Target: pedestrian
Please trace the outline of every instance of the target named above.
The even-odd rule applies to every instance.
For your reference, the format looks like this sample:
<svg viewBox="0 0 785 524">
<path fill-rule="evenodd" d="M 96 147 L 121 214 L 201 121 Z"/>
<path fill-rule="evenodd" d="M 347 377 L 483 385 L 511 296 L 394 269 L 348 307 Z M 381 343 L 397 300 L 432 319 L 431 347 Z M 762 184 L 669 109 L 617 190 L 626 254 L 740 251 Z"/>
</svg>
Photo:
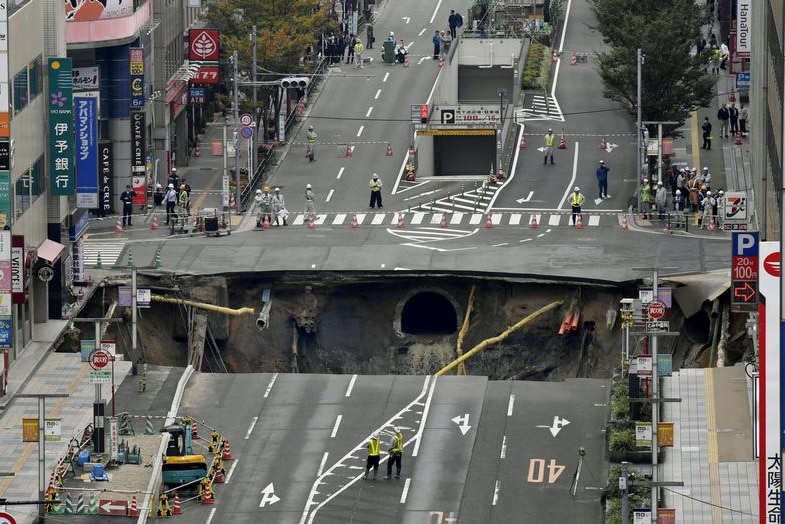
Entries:
<svg viewBox="0 0 785 524">
<path fill-rule="evenodd" d="M 177 168 L 172 166 L 170 174 L 168 178 L 167 184 L 172 184 L 174 188 L 179 188 L 181 182 L 179 177 L 177 173 Z"/>
<path fill-rule="evenodd" d="M 262 221 L 263 217 L 262 214 L 264 195 L 262 189 L 256 189 L 254 199 L 254 209 L 257 215 L 256 223 L 256 227 L 259 228 L 262 226 Z"/>
<path fill-rule="evenodd" d="M 281 193 L 279 188 L 275 188 L 274 193 L 271 199 L 272 206 L 275 217 L 275 225 L 279 227 L 279 219 L 281 220 L 284 226 L 288 225 L 287 221 L 288 213 L 285 206 L 285 201 L 283 196 Z"/>
<path fill-rule="evenodd" d="M 685 217 L 684 213 L 685 205 L 685 200 L 681 190 L 677 189 L 673 200 L 674 204 L 674 209 L 676 217 L 675 224 L 677 228 L 681 225 L 686 225 Z"/>
<path fill-rule="evenodd" d="M 170 220 L 174 220 L 176 217 L 175 209 L 177 202 L 177 192 L 173 183 L 168 183 L 167 191 L 164 197 L 164 201 L 166 206 L 166 224 L 169 224 Z"/>
<path fill-rule="evenodd" d="M 439 60 L 441 52 L 441 39 L 440 34 L 438 30 L 436 30 L 432 39 L 433 47 L 433 60 Z"/>
<path fill-rule="evenodd" d="M 712 177 L 710 172 L 708 166 L 704 166 L 702 172 L 701 178 L 701 182 L 702 184 L 707 186 L 709 190 L 711 186 L 711 179 Z"/>
<path fill-rule="evenodd" d="M 381 196 L 382 181 L 379 179 L 378 174 L 374 173 L 369 183 L 370 191 L 370 199 L 369 208 L 373 209 L 376 204 L 380 210 L 382 207 L 382 194 Z"/>
<path fill-rule="evenodd" d="M 716 214 L 714 209 L 716 202 L 710 190 L 707 190 L 705 196 L 703 200 L 703 211 L 700 229 L 705 229 L 708 227 L 711 229 L 713 217 Z"/>
<path fill-rule="evenodd" d="M 373 26 L 371 25 L 367 25 L 366 28 L 366 48 L 369 49 L 373 49 L 373 44 L 375 40 Z M 366 20 L 370 20 L 368 19 L 366 18 Z"/>
<path fill-rule="evenodd" d="M 358 38 L 355 42 L 354 46 L 355 60 L 355 68 L 363 68 L 363 58 L 362 56 L 364 49 L 360 39 Z"/>
<path fill-rule="evenodd" d="M 689 201 L 691 212 L 695 213 L 698 208 L 699 198 L 699 194 L 702 183 L 697 175 L 697 171 L 693 170 L 690 175 L 688 183 Z"/>
<path fill-rule="evenodd" d="M 712 134 L 712 125 L 710 121 L 708 115 L 704 120 L 702 127 L 702 131 L 703 143 L 702 148 L 707 150 L 711 150 Z"/>
<path fill-rule="evenodd" d="M 161 184 L 157 182 L 155 186 L 154 197 L 154 204 L 156 208 L 162 205 L 164 197 L 164 192 Z"/>
<path fill-rule="evenodd" d="M 729 113 L 730 127 L 730 131 L 731 135 L 735 136 L 739 131 L 739 112 L 735 105 L 735 103 L 731 103 L 731 105 L 728 109 Z"/>
<path fill-rule="evenodd" d="M 651 206 L 652 193 L 652 189 L 647 178 L 644 178 L 641 185 L 639 190 L 640 196 L 640 201 L 642 214 L 644 219 L 648 219 Z"/>
<path fill-rule="evenodd" d="M 315 216 L 315 199 L 311 184 L 307 184 L 305 191 L 305 211 L 306 215 Z"/>
<path fill-rule="evenodd" d="M 723 70 L 727 69 L 727 63 L 729 59 L 729 49 L 726 43 L 724 41 L 719 47 L 719 53 L 720 63 L 719 68 Z"/>
<path fill-rule="evenodd" d="M 655 203 L 657 207 L 658 214 L 658 218 L 662 221 L 665 217 L 667 212 L 667 191 L 664 186 L 660 180 L 657 185 L 657 189 L 655 195 Z"/>
<path fill-rule="evenodd" d="M 675 193 L 679 186 L 679 172 L 678 168 L 674 165 L 672 165 L 668 173 L 668 184 L 671 191 L 672 197 L 675 197 Z"/>
<path fill-rule="evenodd" d="M 314 126 L 310 125 L 306 134 L 307 142 L 308 142 L 307 149 L 307 155 L 311 163 L 315 160 L 315 148 L 317 140 L 317 135 L 314 130 Z"/>
<path fill-rule="evenodd" d="M 373 480 L 376 480 L 380 459 L 380 448 L 379 435 L 376 431 L 371 437 L 367 444 L 368 455 L 367 458 L 365 473 L 363 478 L 368 480 L 368 474 L 372 467 L 373 469 Z"/>
<path fill-rule="evenodd" d="M 136 192 L 132 190 L 131 185 L 126 185 L 126 188 L 121 195 L 120 199 L 121 199 L 123 206 L 123 218 L 122 220 L 123 226 L 132 226 L 133 199 L 136 195 Z"/>
<path fill-rule="evenodd" d="M 180 210 L 180 214 L 184 217 L 189 215 L 190 202 L 189 201 L 188 192 L 186 191 L 186 187 L 185 183 L 180 185 L 180 190 L 178 194 L 177 203 Z"/>
<path fill-rule="evenodd" d="M 724 227 L 725 206 L 726 198 L 723 190 L 719 190 L 718 193 L 715 204 L 714 216 L 716 217 L 716 224 L 719 229 L 723 229 Z"/>
<path fill-rule="evenodd" d="M 555 138 L 552 129 L 548 129 L 548 131 L 544 138 L 544 152 L 545 154 L 543 163 L 547 164 L 548 159 L 549 155 L 552 166 L 554 164 L 553 153 Z"/>
<path fill-rule="evenodd" d="M 729 136 L 728 131 L 728 125 L 730 114 L 726 104 L 724 104 L 718 109 L 717 117 L 720 122 L 720 127 L 721 137 L 725 138 Z"/>
<path fill-rule="evenodd" d="M 261 196 L 261 204 L 260 211 L 258 217 L 258 226 L 262 226 L 266 222 L 268 225 L 272 223 L 272 198 L 270 194 L 270 190 L 269 186 L 265 186 L 264 191 Z"/>
<path fill-rule="evenodd" d="M 441 44 L 442 42 L 441 49 L 443 58 L 446 58 L 449 52 L 450 47 L 452 42 L 452 38 L 443 31 L 440 32 Z"/>
<path fill-rule="evenodd" d="M 458 23 L 457 20 L 458 18 L 454 10 L 451 10 L 448 19 L 448 24 L 450 32 L 451 38 L 456 38 L 457 34 Z"/>
<path fill-rule="evenodd" d="M 717 75 L 719 74 L 720 56 L 718 48 L 716 44 L 712 44 L 710 51 L 709 62 L 711 69 L 711 73 Z"/>
<path fill-rule="evenodd" d="M 599 199 L 605 199 L 609 198 L 607 188 L 607 179 L 609 168 L 605 164 L 604 160 L 600 160 L 599 165 L 596 171 L 596 177 L 598 182 L 599 192 Z"/>
<path fill-rule="evenodd" d="M 580 192 L 580 188 L 575 185 L 573 195 L 572 193 L 570 201 L 571 203 L 572 213 L 571 217 L 572 225 L 575 226 L 578 219 L 580 219 L 582 224 L 581 208 L 585 201 L 585 197 Z"/>
<path fill-rule="evenodd" d="M 347 54 L 346 64 L 352 64 L 354 60 L 355 50 L 353 45 L 349 45 L 345 47 L 349 48 L 348 49 Z M 350 33 L 349 38 L 349 43 L 354 42 L 355 40 L 355 35 Z"/>
<path fill-rule="evenodd" d="M 745 137 L 748 132 L 747 129 L 749 113 L 747 107 L 742 105 L 739 116 L 739 126 L 741 134 Z"/>
<path fill-rule="evenodd" d="M 181 185 L 180 188 L 184 186 L 184 190 L 187 194 L 187 212 L 190 213 L 191 195 L 191 191 L 192 191 L 191 187 L 187 182 L 185 177 L 182 177 L 181 181 Z"/>
<path fill-rule="evenodd" d="M 400 478 L 402 454 L 403 453 L 404 443 L 403 437 L 399 428 L 397 427 L 393 427 L 393 435 L 390 443 L 389 454 L 387 465 L 387 475 L 383 478 L 388 481 L 391 477 L 393 465 L 395 464 L 396 468 L 396 472 L 395 477 L 396 479 Z"/>
</svg>

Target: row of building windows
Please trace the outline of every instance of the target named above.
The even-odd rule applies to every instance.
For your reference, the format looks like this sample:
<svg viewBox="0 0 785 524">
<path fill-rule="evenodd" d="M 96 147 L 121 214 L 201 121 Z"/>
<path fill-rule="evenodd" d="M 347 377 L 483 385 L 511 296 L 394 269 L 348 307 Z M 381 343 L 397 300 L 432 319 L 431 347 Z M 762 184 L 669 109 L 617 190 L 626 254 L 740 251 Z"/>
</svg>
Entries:
<svg viewBox="0 0 785 524">
<path fill-rule="evenodd" d="M 33 61 L 28 64 L 27 67 L 14 76 L 13 83 L 13 114 L 16 115 L 21 111 L 36 97 L 41 94 L 43 90 L 42 67 L 42 59 L 40 55 Z"/>
<path fill-rule="evenodd" d="M 44 170 L 44 157 L 40 156 L 36 161 L 27 171 L 20 176 L 15 185 L 14 190 L 14 216 L 18 219 L 37 199 L 43 193 L 44 187 L 44 182 L 43 178 Z"/>
</svg>

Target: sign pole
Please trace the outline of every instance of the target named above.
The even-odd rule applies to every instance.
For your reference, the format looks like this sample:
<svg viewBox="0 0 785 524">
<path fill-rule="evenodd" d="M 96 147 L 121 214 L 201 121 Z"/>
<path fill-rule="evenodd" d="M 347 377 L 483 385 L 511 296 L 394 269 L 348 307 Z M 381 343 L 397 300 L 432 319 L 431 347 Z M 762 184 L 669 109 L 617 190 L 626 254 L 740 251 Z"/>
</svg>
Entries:
<svg viewBox="0 0 785 524">
<path fill-rule="evenodd" d="M 95 383 L 95 394 L 93 414 L 93 445 L 95 453 L 103 453 L 104 449 L 104 433 L 103 424 L 101 418 L 103 414 L 103 410 L 101 406 L 102 396 L 102 387 L 101 383 Z M 100 350 L 101 332 L 101 321 L 97 318 L 94 323 L 96 347 Z"/>
<path fill-rule="evenodd" d="M 652 478 L 651 521 L 656 524 L 657 522 L 658 496 L 658 441 L 657 434 L 658 428 L 659 406 L 658 402 L 652 402 Z M 653 336 L 651 346 L 652 352 L 651 399 L 659 399 L 658 374 L 657 364 L 658 356 L 658 336 Z M 653 290 L 653 300 L 659 301 L 658 288 L 658 271 L 655 267 L 652 272 L 653 278 L 652 288 Z"/>
</svg>

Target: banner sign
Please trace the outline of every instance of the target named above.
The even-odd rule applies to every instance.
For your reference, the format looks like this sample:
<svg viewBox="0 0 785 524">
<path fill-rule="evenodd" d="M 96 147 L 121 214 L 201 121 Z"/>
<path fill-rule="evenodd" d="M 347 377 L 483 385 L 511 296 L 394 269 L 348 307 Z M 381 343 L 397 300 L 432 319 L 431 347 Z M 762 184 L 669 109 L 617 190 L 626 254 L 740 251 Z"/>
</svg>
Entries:
<svg viewBox="0 0 785 524">
<path fill-rule="evenodd" d="M 219 31 L 214 29 L 189 29 L 189 61 L 212 62 L 218 62 L 220 58 L 220 40 Z"/>
<path fill-rule="evenodd" d="M 75 92 L 88 91 L 98 91 L 100 86 L 99 77 L 99 67 L 80 67 L 78 68 L 73 68 L 73 86 Z"/>
<path fill-rule="evenodd" d="M 72 58 L 48 58 L 48 66 L 49 140 L 49 153 L 50 193 L 54 196 L 66 196 L 74 194 L 74 135 Z"/>
<path fill-rule="evenodd" d="M 737 5 L 736 20 L 736 55 L 741 58 L 749 58 L 751 50 L 750 17 L 750 12 L 752 0 L 736 0 Z"/>
<path fill-rule="evenodd" d="M 99 154 L 98 158 L 99 164 L 99 169 L 100 209 L 104 215 L 113 213 L 113 142 L 101 142 L 99 146 Z"/>
<path fill-rule="evenodd" d="M 25 302 L 25 281 L 24 254 L 24 236 L 20 235 L 13 235 L 11 241 L 11 281 L 12 303 L 17 304 L 21 304 Z"/>
<path fill-rule="evenodd" d="M 146 173 L 146 118 L 144 112 L 139 111 L 137 112 L 131 112 L 130 116 L 131 128 L 131 164 L 133 173 Z"/>
<path fill-rule="evenodd" d="M 12 212 L 11 208 L 12 198 L 11 192 L 10 171 L 6 170 L 0 170 L 0 229 L 9 229 L 11 225 Z"/>
<path fill-rule="evenodd" d="M 130 102 L 131 109 L 138 109 L 143 107 L 145 103 L 144 80 L 144 48 L 130 48 Z"/>
<path fill-rule="evenodd" d="M 0 317 L 0 349 L 11 349 L 13 345 L 13 322 L 11 316 L 7 316 L 3 317 Z"/>
<path fill-rule="evenodd" d="M 97 98 L 74 97 L 76 118 L 76 205 L 80 208 L 89 208 L 93 209 L 98 207 L 98 175 L 97 142 L 98 127 Z"/>
</svg>

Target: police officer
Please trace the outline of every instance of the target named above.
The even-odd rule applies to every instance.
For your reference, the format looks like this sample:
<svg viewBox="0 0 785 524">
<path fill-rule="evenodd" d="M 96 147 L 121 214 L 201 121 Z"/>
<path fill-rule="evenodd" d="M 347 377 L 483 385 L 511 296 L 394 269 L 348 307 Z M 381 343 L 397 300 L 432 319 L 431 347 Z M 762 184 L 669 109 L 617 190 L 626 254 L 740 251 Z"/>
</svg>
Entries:
<svg viewBox="0 0 785 524">
<path fill-rule="evenodd" d="M 572 211 L 571 221 L 573 226 L 576 226 L 577 217 L 581 216 L 581 208 L 585 201 L 585 197 L 580 192 L 580 188 L 576 185 L 570 199 Z"/>
<path fill-rule="evenodd" d="M 548 129 L 548 131 L 544 138 L 544 152 L 545 154 L 543 163 L 547 165 L 549 155 L 552 166 L 554 164 L 553 153 L 554 144 L 555 140 L 552 129 Z"/>
<path fill-rule="evenodd" d="M 374 432 L 367 444 L 368 454 L 365 473 L 363 478 L 367 480 L 370 469 L 373 468 L 373 480 L 376 480 L 380 459 L 380 445 L 378 432 Z"/>
<path fill-rule="evenodd" d="M 378 205 L 378 208 L 382 209 L 382 197 L 381 193 L 382 183 L 378 176 L 378 174 L 374 173 L 369 183 L 370 190 L 371 190 L 369 207 L 373 210 L 374 205 Z"/>
<path fill-rule="evenodd" d="M 133 191 L 130 185 L 126 185 L 126 188 L 121 195 L 120 199 L 121 199 L 123 206 L 123 218 L 122 220 L 123 226 L 131 226 L 132 224 L 133 199 L 136 195 L 136 191 Z"/>
<path fill-rule="evenodd" d="M 177 170 L 176 167 L 172 167 L 171 170 L 170 176 L 168 178 L 167 184 L 172 184 L 174 188 L 179 188 L 179 187 L 181 183 L 180 178 L 177 174 Z"/>
<path fill-rule="evenodd" d="M 394 434 L 390 442 L 389 457 L 387 464 L 387 474 L 384 478 L 386 481 L 390 479 L 392 473 L 393 463 L 396 467 L 396 472 L 395 477 L 396 479 L 400 478 L 401 466 L 401 462 L 404 444 L 403 437 L 398 427 L 393 427 Z"/>
<path fill-rule="evenodd" d="M 314 130 L 313 126 L 309 126 L 307 131 L 306 136 L 308 143 L 308 150 L 307 150 L 310 163 L 313 162 L 315 158 L 315 147 L 317 139 L 317 135 Z"/>
</svg>

